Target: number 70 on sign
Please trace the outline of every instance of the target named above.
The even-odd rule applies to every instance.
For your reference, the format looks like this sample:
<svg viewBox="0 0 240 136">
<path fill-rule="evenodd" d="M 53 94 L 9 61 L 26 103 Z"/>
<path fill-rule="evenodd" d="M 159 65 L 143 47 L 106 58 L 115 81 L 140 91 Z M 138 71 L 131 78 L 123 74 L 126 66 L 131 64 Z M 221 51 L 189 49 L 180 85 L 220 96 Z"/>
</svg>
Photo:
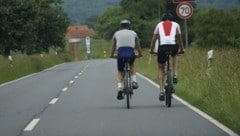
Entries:
<svg viewBox="0 0 240 136">
<path fill-rule="evenodd" d="M 182 2 L 180 3 L 179 3 L 176 9 L 177 15 L 182 19 L 187 19 L 191 17 L 193 13 L 193 8 L 191 4 L 187 2 Z"/>
</svg>

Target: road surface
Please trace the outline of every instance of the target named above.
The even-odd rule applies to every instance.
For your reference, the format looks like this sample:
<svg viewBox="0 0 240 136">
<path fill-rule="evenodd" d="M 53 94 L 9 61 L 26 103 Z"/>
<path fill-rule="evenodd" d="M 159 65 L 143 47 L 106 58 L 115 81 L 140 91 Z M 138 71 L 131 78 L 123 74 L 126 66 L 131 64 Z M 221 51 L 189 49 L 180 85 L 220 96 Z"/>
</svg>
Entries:
<svg viewBox="0 0 240 136">
<path fill-rule="evenodd" d="M 158 100 L 158 88 L 146 80 L 138 76 L 139 89 L 134 91 L 133 99 L 131 101 L 131 109 L 126 109 L 126 100 L 118 101 L 116 98 L 116 82 L 115 80 L 116 64 L 115 60 L 109 59 L 104 60 L 96 60 L 77 62 L 62 64 L 52 68 L 6 84 L 0 85 L 0 136 L 160 136 L 225 136 L 230 135 L 177 100 L 173 99 L 172 108 L 167 108 L 164 103 Z"/>
</svg>

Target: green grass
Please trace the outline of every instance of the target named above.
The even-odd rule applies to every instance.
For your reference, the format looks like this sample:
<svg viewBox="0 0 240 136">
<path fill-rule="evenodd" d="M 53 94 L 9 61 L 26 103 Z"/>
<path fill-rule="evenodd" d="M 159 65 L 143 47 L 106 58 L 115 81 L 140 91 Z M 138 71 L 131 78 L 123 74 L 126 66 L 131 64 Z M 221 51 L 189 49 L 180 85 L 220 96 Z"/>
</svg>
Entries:
<svg viewBox="0 0 240 136">
<path fill-rule="evenodd" d="M 54 66 L 54 65 L 62 63 L 67 61 L 71 61 L 71 59 L 68 54 L 64 53 L 61 53 L 57 55 L 51 54 L 44 54 L 43 58 L 42 56 L 41 58 L 40 55 L 34 55 L 30 56 L 18 54 L 12 56 L 13 58 L 13 65 L 12 67 L 10 66 L 8 58 L 6 58 L 2 56 L 0 56 L 0 64 L 1 62 L 0 69 L 1 73 L 0 80 L 0 84 L 2 83 L 16 79 L 32 73 L 38 72 L 50 67 Z"/>
<path fill-rule="evenodd" d="M 240 94 L 240 60 L 239 62 L 240 55 L 239 53 L 240 49 L 222 49 L 214 50 L 214 55 L 212 68 L 208 75 L 207 73 L 207 49 L 192 48 L 187 49 L 185 54 L 179 57 L 179 68 L 178 72 L 179 78 L 179 83 L 175 86 L 177 95 L 184 99 L 232 129 L 240 135 L 240 100 L 239 102 Z M 60 63 L 72 60 L 66 52 L 65 54 L 53 55 L 46 55 L 42 58 L 37 55 L 30 56 L 20 55 L 13 55 L 14 63 L 13 62 L 14 67 L 9 67 L 9 63 L 7 59 L 0 56 L 0 68 L 1 74 L 0 79 L 0 83 L 9 81 L 31 73 L 37 72 Z M 136 60 L 136 67 L 139 72 L 148 77 L 157 83 L 158 83 L 157 74 L 157 63 L 156 56 L 152 56 L 152 60 L 148 61 L 150 56 L 147 49 L 143 49 L 143 53 L 144 57 Z M 111 50 L 111 42 L 103 40 L 91 40 L 92 50 L 91 59 L 108 58 Z M 83 42 L 77 45 L 77 60 L 79 61 L 86 60 L 85 44 Z M 106 52 L 106 56 L 104 56 L 104 49 Z"/>
<path fill-rule="evenodd" d="M 204 111 L 226 125 L 234 130 L 238 133 L 240 133 L 240 100 L 239 102 L 240 94 L 240 72 L 239 49 L 229 49 L 215 50 L 214 55 L 212 68 L 208 74 L 206 74 L 207 70 L 207 50 L 203 50 L 191 48 L 187 52 L 186 54 L 179 58 L 179 62 L 180 60 L 179 75 L 180 81 L 177 87 L 177 94 L 191 103 Z"/>
<path fill-rule="evenodd" d="M 91 59 L 99 59 L 108 58 L 110 54 L 111 47 L 111 43 L 108 41 L 99 39 L 95 40 L 91 39 Z M 86 47 L 84 39 L 81 43 L 76 45 L 78 51 L 77 52 L 77 59 L 78 61 L 85 60 L 86 60 Z M 106 53 L 104 56 L 104 51 L 106 51 Z"/>
</svg>

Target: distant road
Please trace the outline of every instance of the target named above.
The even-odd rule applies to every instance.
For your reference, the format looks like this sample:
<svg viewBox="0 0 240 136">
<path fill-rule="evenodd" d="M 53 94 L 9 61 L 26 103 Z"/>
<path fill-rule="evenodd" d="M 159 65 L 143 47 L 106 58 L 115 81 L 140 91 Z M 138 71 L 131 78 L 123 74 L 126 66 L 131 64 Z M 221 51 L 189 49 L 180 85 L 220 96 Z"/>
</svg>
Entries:
<svg viewBox="0 0 240 136">
<path fill-rule="evenodd" d="M 116 71 L 116 64 L 115 60 L 108 59 L 106 60 L 97 60 L 67 63 L 13 82 L 4 85 L 0 85 L 0 136 L 161 136 L 225 136 L 230 135 L 177 100 L 173 99 L 172 108 L 165 107 L 164 102 L 158 101 L 158 88 L 143 78 L 138 76 L 138 80 L 140 88 L 134 91 L 133 99 L 131 101 L 131 109 L 126 109 L 125 100 L 119 102 L 116 98 L 116 83 L 115 79 Z"/>
</svg>

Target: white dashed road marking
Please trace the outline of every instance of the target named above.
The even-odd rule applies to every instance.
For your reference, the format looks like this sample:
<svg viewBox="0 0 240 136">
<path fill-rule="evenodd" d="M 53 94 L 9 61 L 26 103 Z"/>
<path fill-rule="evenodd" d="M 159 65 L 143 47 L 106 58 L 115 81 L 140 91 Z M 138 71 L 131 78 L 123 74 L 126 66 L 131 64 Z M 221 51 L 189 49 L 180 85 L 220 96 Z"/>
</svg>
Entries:
<svg viewBox="0 0 240 136">
<path fill-rule="evenodd" d="M 68 87 L 66 87 L 61 90 L 64 92 L 68 90 Z"/>
<path fill-rule="evenodd" d="M 48 103 L 51 104 L 55 104 L 58 100 L 60 98 L 54 98 Z"/>
<path fill-rule="evenodd" d="M 39 118 L 35 118 L 37 119 L 33 119 L 27 126 L 24 130 L 25 131 L 32 131 L 37 124 L 40 120 Z"/>
<path fill-rule="evenodd" d="M 74 80 L 72 80 L 69 82 L 70 84 L 74 83 Z"/>
</svg>

